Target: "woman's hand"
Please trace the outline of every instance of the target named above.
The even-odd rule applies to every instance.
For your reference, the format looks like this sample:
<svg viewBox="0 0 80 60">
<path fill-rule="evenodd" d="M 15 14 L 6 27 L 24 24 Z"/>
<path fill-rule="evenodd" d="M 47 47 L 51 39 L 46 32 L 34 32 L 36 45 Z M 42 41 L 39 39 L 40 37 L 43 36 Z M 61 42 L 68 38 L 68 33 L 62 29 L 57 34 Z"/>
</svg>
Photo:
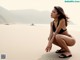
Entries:
<svg viewBox="0 0 80 60">
<path fill-rule="evenodd" d="M 52 43 L 54 39 L 54 34 L 55 34 L 54 32 L 52 38 L 48 37 L 48 39 L 49 41 L 47 46 L 45 50 L 47 51 L 45 52 L 50 52 L 50 51 L 52 47 Z"/>
<path fill-rule="evenodd" d="M 52 43 L 48 42 L 48 44 L 45 50 L 47 51 L 45 52 L 50 52 L 50 51 L 52 48 Z"/>
</svg>

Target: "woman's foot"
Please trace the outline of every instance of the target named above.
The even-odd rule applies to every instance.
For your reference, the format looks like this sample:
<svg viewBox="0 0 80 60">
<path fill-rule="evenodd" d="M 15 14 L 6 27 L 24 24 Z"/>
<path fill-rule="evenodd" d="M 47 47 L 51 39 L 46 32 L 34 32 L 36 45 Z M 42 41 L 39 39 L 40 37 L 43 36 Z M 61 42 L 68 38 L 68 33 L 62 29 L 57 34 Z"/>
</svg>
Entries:
<svg viewBox="0 0 80 60">
<path fill-rule="evenodd" d="M 67 58 L 72 57 L 72 54 L 69 52 L 64 52 L 66 53 L 62 53 L 59 57 L 60 58 Z"/>
<path fill-rule="evenodd" d="M 59 49 L 61 50 L 58 50 L 54 53 L 64 53 L 66 51 L 64 49 Z"/>
</svg>

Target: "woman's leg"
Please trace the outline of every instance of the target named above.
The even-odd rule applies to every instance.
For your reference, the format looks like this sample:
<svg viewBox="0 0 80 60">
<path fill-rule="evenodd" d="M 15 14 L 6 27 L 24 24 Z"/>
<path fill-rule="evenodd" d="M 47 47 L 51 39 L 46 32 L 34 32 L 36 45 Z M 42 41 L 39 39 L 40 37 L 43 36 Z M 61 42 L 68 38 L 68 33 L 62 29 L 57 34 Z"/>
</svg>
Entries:
<svg viewBox="0 0 80 60">
<path fill-rule="evenodd" d="M 69 46 L 73 46 L 75 43 L 75 39 L 71 37 L 65 36 L 67 35 L 57 34 L 56 36 L 56 40 L 60 47 L 61 46 L 64 50 L 65 48 L 66 53 L 65 51 L 66 55 L 68 53 L 70 53 L 70 51 L 68 47 Z"/>
<path fill-rule="evenodd" d="M 55 37 L 54 36 L 53 44 L 61 48 L 60 50 L 64 50 L 57 42 Z"/>
<path fill-rule="evenodd" d="M 67 35 L 57 34 L 56 36 L 56 40 L 58 43 L 60 41 L 60 39 L 64 40 L 67 46 L 71 46 L 75 45 L 76 42 L 74 38 L 73 37 L 65 36 Z M 58 41 L 58 40 L 59 40 L 59 41 Z"/>
<path fill-rule="evenodd" d="M 56 41 L 55 37 L 53 43 L 54 45 L 55 43 L 55 45 L 60 47 Z M 54 37 L 53 34 L 50 40 Z M 49 41 L 49 40 L 48 39 L 48 41 Z"/>
<path fill-rule="evenodd" d="M 60 47 L 60 46 L 57 42 L 55 38 L 54 37 L 53 44 L 55 44 L 55 45 Z"/>
</svg>

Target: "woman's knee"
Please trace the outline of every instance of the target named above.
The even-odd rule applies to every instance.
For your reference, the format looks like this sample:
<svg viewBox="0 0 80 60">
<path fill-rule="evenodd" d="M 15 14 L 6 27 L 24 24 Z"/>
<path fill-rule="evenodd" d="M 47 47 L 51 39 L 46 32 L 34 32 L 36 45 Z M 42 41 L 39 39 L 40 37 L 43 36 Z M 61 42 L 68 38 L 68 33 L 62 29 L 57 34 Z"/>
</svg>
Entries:
<svg viewBox="0 0 80 60">
<path fill-rule="evenodd" d="M 75 39 L 72 39 L 71 45 L 70 43 L 69 46 L 74 46 L 76 42 Z"/>
<path fill-rule="evenodd" d="M 55 37 L 56 40 L 60 40 L 61 38 L 61 37 L 58 33 Z"/>
</svg>

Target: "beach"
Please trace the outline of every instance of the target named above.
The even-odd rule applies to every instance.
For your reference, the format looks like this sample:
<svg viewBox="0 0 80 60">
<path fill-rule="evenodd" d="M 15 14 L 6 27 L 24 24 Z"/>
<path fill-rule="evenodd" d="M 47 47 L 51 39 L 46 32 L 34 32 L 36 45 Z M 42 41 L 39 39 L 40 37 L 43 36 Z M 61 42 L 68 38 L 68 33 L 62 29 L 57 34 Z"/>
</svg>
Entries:
<svg viewBox="0 0 80 60">
<path fill-rule="evenodd" d="M 60 49 L 60 48 L 54 45 L 52 46 L 52 50 L 49 52 L 45 52 L 45 48 L 46 48 L 48 42 L 48 38 L 50 31 L 50 25 L 48 24 L 36 24 L 32 26 L 30 24 L 26 25 L 28 24 L 19 24 L 5 25 L 1 24 L 0 27 L 0 54 L 4 54 L 6 55 L 6 59 L 3 60 L 78 60 L 80 59 L 79 55 L 80 57 L 79 49 L 80 51 L 80 37 L 79 39 L 80 34 L 80 30 L 78 30 L 78 25 L 76 28 L 76 26 L 74 27 L 70 26 L 68 27 L 68 31 L 76 40 L 76 44 L 74 46 L 70 47 L 69 47 L 73 56 L 71 58 L 63 59 L 62 59 L 57 56 L 59 55 L 54 52 L 58 49 Z"/>
</svg>

